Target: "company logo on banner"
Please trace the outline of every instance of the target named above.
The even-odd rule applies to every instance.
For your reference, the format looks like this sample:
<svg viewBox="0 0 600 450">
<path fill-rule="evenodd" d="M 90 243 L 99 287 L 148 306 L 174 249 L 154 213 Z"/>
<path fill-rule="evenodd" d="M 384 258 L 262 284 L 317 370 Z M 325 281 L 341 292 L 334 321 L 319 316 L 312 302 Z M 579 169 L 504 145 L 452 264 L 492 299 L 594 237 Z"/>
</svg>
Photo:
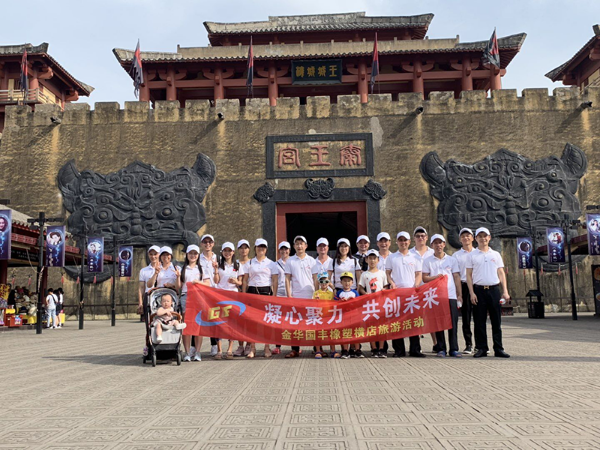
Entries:
<svg viewBox="0 0 600 450">
<path fill-rule="evenodd" d="M 533 253 L 533 243 L 531 238 L 527 237 L 517 237 L 518 265 L 519 269 L 528 269 L 533 267 L 532 255 Z"/>
<path fill-rule="evenodd" d="M 565 237 L 563 229 L 559 227 L 550 227 L 546 229 L 547 242 L 548 250 L 548 263 L 561 263 L 565 262 Z"/>
<path fill-rule="evenodd" d="M 12 227 L 12 210 L 0 210 L 0 260 L 9 260 L 11 257 L 11 249 Z"/>
<path fill-rule="evenodd" d="M 349 301 L 332 301 L 264 296 L 220 290 L 203 285 L 188 283 L 187 309 L 185 334 L 217 337 L 218 338 L 294 346 L 356 343 L 401 338 L 450 329 L 452 325 L 447 289 L 447 277 L 442 277 L 416 288 L 386 290 L 356 298 Z"/>
<path fill-rule="evenodd" d="M 45 266 L 50 267 L 64 267 L 65 263 L 65 247 L 66 243 L 65 226 L 48 226 L 46 229 L 46 251 Z"/>
<path fill-rule="evenodd" d="M 119 249 L 118 255 L 119 277 L 132 277 L 133 252 L 133 246 L 120 246 Z"/>
<path fill-rule="evenodd" d="M 87 252 L 88 250 L 88 273 L 98 273 L 103 271 L 104 247 L 104 237 L 90 237 L 88 241 Z"/>
<path fill-rule="evenodd" d="M 588 246 L 588 251 L 589 255 L 600 255 L 600 214 L 587 214 L 586 217 L 587 228 Z"/>
</svg>

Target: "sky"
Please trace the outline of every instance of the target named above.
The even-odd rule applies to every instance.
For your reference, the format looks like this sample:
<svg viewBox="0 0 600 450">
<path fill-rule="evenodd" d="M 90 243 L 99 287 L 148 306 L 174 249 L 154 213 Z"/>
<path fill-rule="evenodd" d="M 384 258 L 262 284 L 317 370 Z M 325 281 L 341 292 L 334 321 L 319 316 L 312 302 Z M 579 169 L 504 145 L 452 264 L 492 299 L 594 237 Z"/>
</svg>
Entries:
<svg viewBox="0 0 600 450">
<path fill-rule="evenodd" d="M 521 91 L 525 88 L 548 88 L 550 92 L 563 84 L 551 82 L 544 74 L 571 58 L 593 35 L 592 25 L 600 23 L 600 0 L 501 0 L 497 2 L 465 0 L 282 0 L 277 2 L 266 0 L 170 0 L 109 0 L 89 2 L 70 0 L 41 1 L 31 0 L 27 2 L 27 11 L 37 11 L 36 20 L 25 25 L 15 14 L 12 20 L 3 20 L 0 29 L 0 45 L 48 42 L 50 54 L 76 78 L 95 87 L 95 91 L 82 101 L 90 103 L 112 101 L 134 101 L 132 81 L 118 63 L 112 52 L 113 48 L 134 49 L 139 37 L 142 50 L 175 52 L 178 44 L 184 47 L 205 46 L 209 43 L 203 21 L 234 22 L 267 20 L 268 16 L 335 13 L 365 11 L 368 16 L 415 15 L 432 12 L 435 16 L 427 32 L 430 38 L 450 38 L 459 35 L 461 42 L 488 40 L 495 26 L 499 37 L 524 32 L 528 35 L 520 52 L 508 67 L 507 74 L 503 79 L 503 88 Z"/>
</svg>

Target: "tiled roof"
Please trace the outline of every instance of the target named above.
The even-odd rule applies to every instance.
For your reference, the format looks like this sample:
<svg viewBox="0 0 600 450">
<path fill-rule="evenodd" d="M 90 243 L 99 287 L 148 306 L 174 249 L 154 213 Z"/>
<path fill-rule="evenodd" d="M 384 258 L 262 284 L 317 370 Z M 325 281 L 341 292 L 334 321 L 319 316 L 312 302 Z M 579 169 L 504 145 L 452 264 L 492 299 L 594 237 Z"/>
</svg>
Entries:
<svg viewBox="0 0 600 450">
<path fill-rule="evenodd" d="M 373 42 L 365 42 L 344 42 L 324 43 L 257 45 L 253 46 L 254 58 L 258 60 L 361 56 L 372 55 Z M 379 55 L 445 53 L 461 51 L 471 51 L 478 52 L 483 51 L 488 41 L 483 41 L 468 43 L 459 43 L 458 38 L 448 39 L 382 41 L 378 42 Z M 248 46 L 218 46 L 209 47 L 179 48 L 177 53 L 157 52 L 141 52 L 142 62 L 177 62 L 235 60 L 243 61 L 247 59 L 248 51 Z M 519 50 L 525 39 L 526 33 L 514 35 L 497 39 L 500 50 Z M 121 64 L 126 64 L 132 61 L 134 50 L 113 49 L 113 52 Z M 508 64 L 513 55 L 502 65 Z"/>
<path fill-rule="evenodd" d="M 236 34 L 282 32 L 293 32 L 338 30 L 381 29 L 413 27 L 428 27 L 433 18 L 433 14 L 425 14 L 414 16 L 397 16 L 367 17 L 363 11 L 353 13 L 288 16 L 270 16 L 268 21 L 229 23 L 204 22 L 204 26 L 211 35 L 220 34 Z"/>
<path fill-rule="evenodd" d="M 45 43 L 35 46 L 26 42 L 26 44 L 0 46 L 0 56 L 9 55 L 22 55 L 25 49 L 27 49 L 28 56 L 33 55 L 41 55 L 47 57 L 53 65 L 57 68 L 77 87 L 80 94 L 87 96 L 89 96 L 94 89 L 93 87 L 82 82 L 76 79 L 53 58 L 48 53 L 49 44 Z"/>
<path fill-rule="evenodd" d="M 600 25 L 597 24 L 593 26 L 594 36 L 570 59 L 566 62 L 557 67 L 549 72 L 545 76 L 553 81 L 557 81 L 564 75 L 564 71 L 577 59 L 586 51 L 589 51 L 594 43 L 595 42 L 600 39 Z"/>
</svg>

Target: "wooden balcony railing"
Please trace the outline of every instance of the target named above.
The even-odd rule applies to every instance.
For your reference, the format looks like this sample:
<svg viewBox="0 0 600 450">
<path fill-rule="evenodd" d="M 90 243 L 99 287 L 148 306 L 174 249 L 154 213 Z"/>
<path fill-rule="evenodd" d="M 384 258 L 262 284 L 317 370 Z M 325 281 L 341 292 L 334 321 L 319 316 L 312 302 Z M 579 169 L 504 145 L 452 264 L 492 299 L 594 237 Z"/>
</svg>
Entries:
<svg viewBox="0 0 600 450">
<path fill-rule="evenodd" d="M 0 90 L 0 104 L 16 104 L 23 103 L 27 104 L 46 103 L 52 103 L 48 97 L 38 88 L 29 90 L 26 93 L 22 91 L 18 90 Z"/>
</svg>

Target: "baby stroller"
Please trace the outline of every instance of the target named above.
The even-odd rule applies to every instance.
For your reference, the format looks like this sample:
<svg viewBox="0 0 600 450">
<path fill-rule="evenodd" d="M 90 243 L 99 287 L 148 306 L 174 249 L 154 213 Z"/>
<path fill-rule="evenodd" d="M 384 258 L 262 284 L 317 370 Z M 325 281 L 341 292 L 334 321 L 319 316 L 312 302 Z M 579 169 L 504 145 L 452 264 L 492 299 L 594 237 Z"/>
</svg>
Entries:
<svg viewBox="0 0 600 450">
<path fill-rule="evenodd" d="M 174 311 L 179 311 L 179 299 L 177 294 L 174 290 L 167 288 L 157 288 L 145 294 L 144 305 L 144 319 L 146 327 L 146 338 L 148 345 L 148 354 L 142 357 L 144 365 L 148 360 L 152 360 L 152 367 L 156 366 L 157 359 L 164 360 L 171 360 L 176 359 L 177 365 L 181 364 L 182 358 L 180 350 L 182 331 L 174 328 L 167 330 L 163 330 L 162 336 L 163 340 L 159 343 L 156 342 L 156 333 L 155 329 L 152 325 L 157 311 L 161 306 L 161 299 L 164 294 L 170 294 L 173 300 L 172 306 Z"/>
</svg>

